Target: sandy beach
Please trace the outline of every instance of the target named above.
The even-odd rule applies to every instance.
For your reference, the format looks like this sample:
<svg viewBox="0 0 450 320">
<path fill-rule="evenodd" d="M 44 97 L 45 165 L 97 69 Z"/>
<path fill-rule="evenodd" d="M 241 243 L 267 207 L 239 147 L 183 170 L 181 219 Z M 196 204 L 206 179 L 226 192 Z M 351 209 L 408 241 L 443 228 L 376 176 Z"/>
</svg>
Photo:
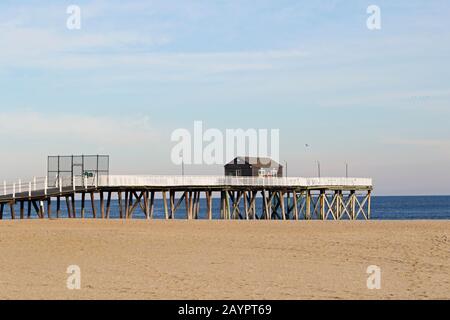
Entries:
<svg viewBox="0 0 450 320">
<path fill-rule="evenodd" d="M 61 221 L 0 221 L 0 299 L 432 299 L 450 299 L 450 222 L 436 221 L 397 222 L 381 221 L 334 222 L 204 221 L 127 221 L 62 220 Z M 366 269 L 372 264 L 382 269 L 382 290 L 368 290 Z M 67 290 L 66 283 L 68 276 L 66 272 L 69 265 L 78 265 L 81 269 L 81 290 Z"/>
</svg>

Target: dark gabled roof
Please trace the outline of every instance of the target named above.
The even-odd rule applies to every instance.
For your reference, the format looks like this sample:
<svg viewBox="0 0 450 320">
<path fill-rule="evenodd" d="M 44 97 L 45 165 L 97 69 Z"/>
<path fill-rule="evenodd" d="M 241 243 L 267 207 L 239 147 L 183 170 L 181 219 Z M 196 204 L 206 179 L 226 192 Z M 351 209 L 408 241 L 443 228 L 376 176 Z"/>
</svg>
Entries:
<svg viewBox="0 0 450 320">
<path fill-rule="evenodd" d="M 230 162 L 226 165 L 247 164 L 252 165 L 252 166 L 260 168 L 277 168 L 282 167 L 280 164 L 270 158 L 264 157 L 236 157 Z"/>
</svg>

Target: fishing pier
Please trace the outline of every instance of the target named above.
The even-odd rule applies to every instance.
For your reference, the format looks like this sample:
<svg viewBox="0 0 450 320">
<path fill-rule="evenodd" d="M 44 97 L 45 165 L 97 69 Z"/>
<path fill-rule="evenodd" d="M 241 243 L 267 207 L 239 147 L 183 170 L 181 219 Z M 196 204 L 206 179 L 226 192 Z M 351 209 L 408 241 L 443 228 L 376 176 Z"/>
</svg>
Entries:
<svg viewBox="0 0 450 320">
<path fill-rule="evenodd" d="M 139 209 L 147 219 L 154 219 L 155 199 L 161 199 L 165 219 L 213 219 L 213 198 L 220 199 L 220 219 L 265 220 L 343 220 L 370 219 L 372 180 L 365 178 L 313 178 L 291 177 L 239 177 L 217 176 L 133 176 L 107 175 L 90 175 L 49 178 L 50 177 L 35 178 L 28 182 L 4 183 L 2 193 L 0 190 L 0 220 L 8 213 L 10 219 L 41 218 L 62 218 L 62 209 L 66 210 L 65 218 L 82 218 L 107 219 L 111 218 L 111 202 L 117 199 L 120 219 L 132 219 Z M 86 205 L 90 206 L 91 215 L 86 217 Z M 81 199 L 81 208 L 77 208 L 75 199 Z M 56 201 L 56 212 L 52 212 L 52 201 Z"/>
</svg>

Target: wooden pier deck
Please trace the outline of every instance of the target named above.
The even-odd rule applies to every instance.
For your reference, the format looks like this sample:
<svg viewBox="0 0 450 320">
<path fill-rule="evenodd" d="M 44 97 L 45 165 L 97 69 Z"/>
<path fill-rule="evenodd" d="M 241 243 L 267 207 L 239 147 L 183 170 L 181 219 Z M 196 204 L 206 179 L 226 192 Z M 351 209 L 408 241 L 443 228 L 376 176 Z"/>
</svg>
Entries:
<svg viewBox="0 0 450 320">
<path fill-rule="evenodd" d="M 147 219 L 154 219 L 155 199 L 162 198 L 165 219 L 183 218 L 188 219 L 198 219 L 200 215 L 200 202 L 204 201 L 207 219 L 213 219 L 213 198 L 220 198 L 220 219 L 262 219 L 297 220 L 304 219 L 339 220 L 344 219 L 355 220 L 361 218 L 370 219 L 372 180 L 367 178 L 280 178 L 201 176 L 127 176 L 106 175 L 90 178 L 56 178 L 49 184 L 49 178 L 36 178 L 26 183 L 3 184 L 3 193 L 0 197 L 0 220 L 4 217 L 5 207 L 9 207 L 10 219 L 31 218 L 33 211 L 38 218 L 61 218 L 61 199 L 65 199 L 65 206 L 68 218 L 85 218 L 86 197 L 88 195 L 94 218 L 110 218 L 112 197 L 117 196 L 120 219 L 132 219 L 135 211 L 141 209 Z M 81 209 L 78 214 L 75 202 L 77 195 L 81 200 Z M 56 200 L 56 215 L 52 211 L 52 199 Z M 16 216 L 15 207 L 19 203 L 20 211 Z M 184 203 L 185 211 L 180 213 L 180 206 Z M 27 213 L 25 217 L 25 204 L 27 204 Z"/>
</svg>

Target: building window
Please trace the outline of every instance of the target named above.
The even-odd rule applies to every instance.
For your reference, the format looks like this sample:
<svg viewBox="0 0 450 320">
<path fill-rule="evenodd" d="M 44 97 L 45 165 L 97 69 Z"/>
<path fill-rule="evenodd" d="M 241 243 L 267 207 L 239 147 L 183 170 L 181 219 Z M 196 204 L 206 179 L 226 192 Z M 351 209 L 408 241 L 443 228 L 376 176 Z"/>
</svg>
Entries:
<svg viewBox="0 0 450 320">
<path fill-rule="evenodd" d="M 260 177 L 264 177 L 265 175 L 265 171 L 262 167 L 261 169 L 259 169 L 258 173 Z"/>
</svg>

